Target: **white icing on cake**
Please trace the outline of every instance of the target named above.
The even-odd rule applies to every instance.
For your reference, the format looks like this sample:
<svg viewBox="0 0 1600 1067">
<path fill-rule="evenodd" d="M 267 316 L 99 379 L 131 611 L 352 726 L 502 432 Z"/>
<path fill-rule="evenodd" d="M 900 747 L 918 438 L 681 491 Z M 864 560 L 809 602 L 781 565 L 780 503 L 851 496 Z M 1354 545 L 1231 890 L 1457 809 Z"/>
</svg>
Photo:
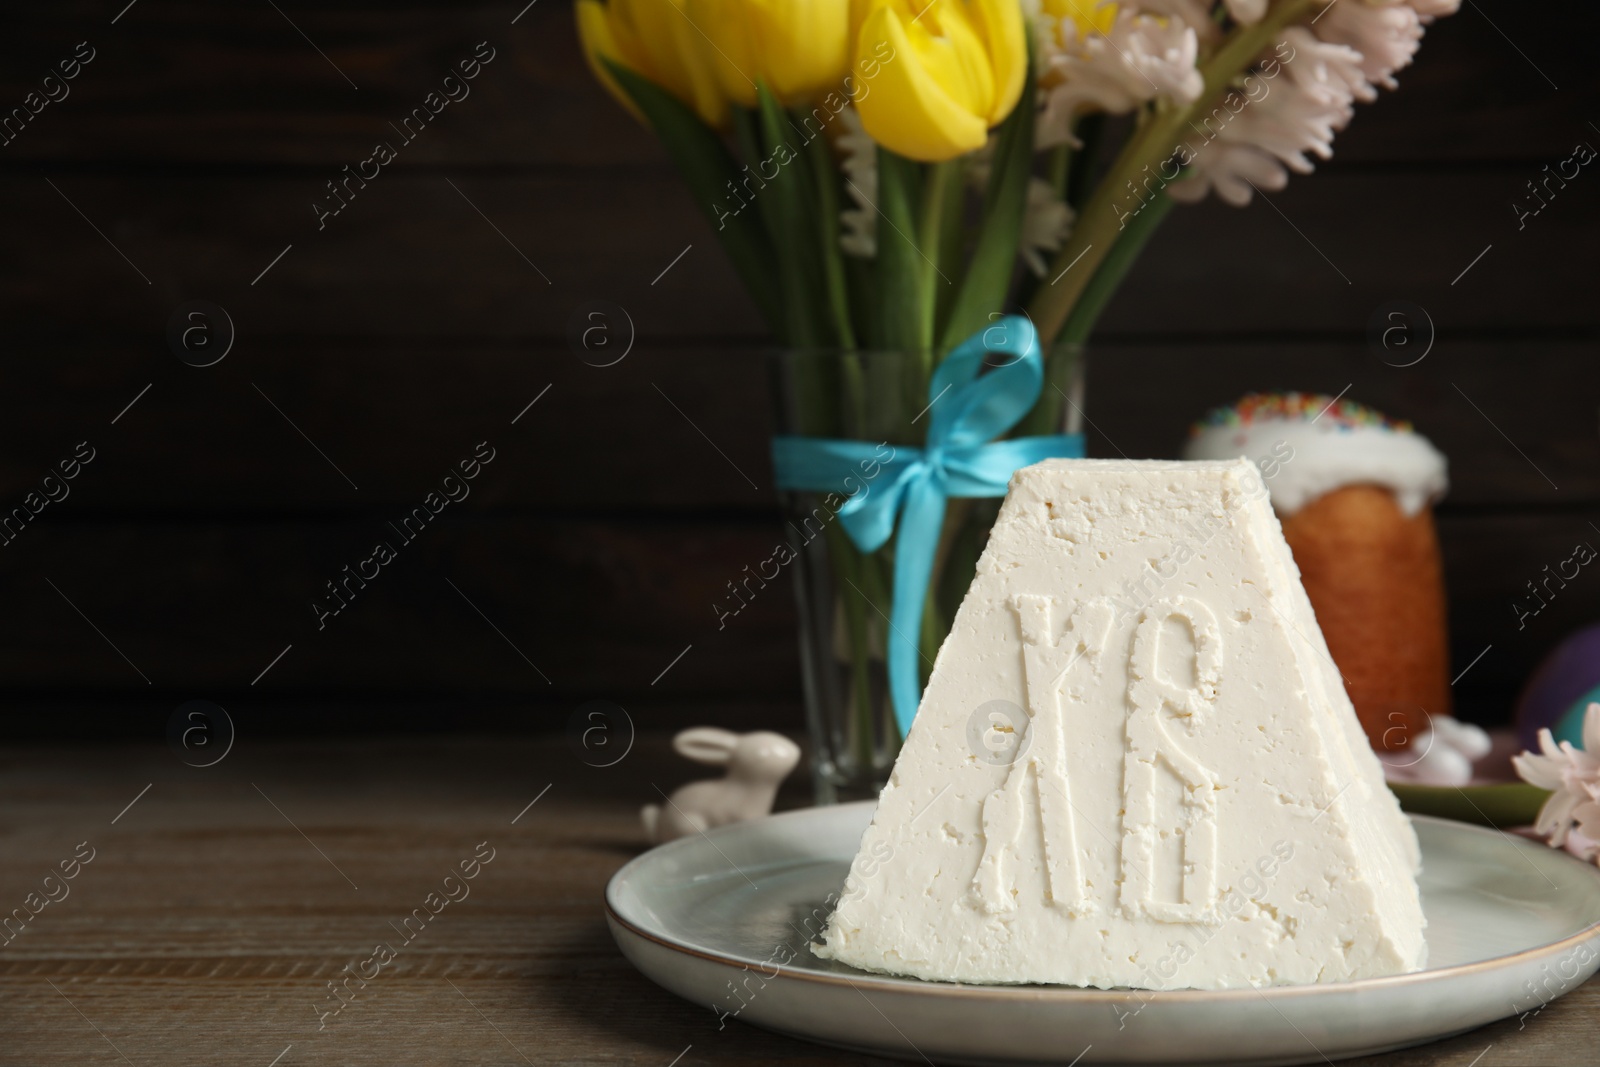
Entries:
<svg viewBox="0 0 1600 1067">
<path fill-rule="evenodd" d="M 1375 484 L 1392 490 L 1405 514 L 1412 515 L 1444 495 L 1448 487 L 1446 458 L 1425 438 L 1413 432 L 1372 425 L 1345 426 L 1330 417 L 1313 421 L 1269 416 L 1244 425 L 1207 425 L 1185 445 L 1184 460 L 1221 460 L 1243 456 L 1260 465 L 1274 505 L 1281 515 L 1290 515 L 1326 493 L 1352 484 Z"/>
</svg>

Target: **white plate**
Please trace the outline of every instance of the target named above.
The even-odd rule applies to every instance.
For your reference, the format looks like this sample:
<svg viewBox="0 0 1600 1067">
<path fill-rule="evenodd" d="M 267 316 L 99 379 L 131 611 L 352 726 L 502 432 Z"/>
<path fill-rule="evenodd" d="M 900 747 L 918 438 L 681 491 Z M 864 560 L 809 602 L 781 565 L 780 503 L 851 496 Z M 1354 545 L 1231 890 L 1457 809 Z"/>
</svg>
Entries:
<svg viewBox="0 0 1600 1067">
<path fill-rule="evenodd" d="M 1108 1063 L 1293 1064 L 1375 1053 L 1457 1034 L 1507 1016 L 1530 1012 L 1581 983 L 1600 966 L 1600 870 L 1536 843 L 1490 830 L 1426 817 L 1414 817 L 1425 858 L 1421 886 L 1429 927 L 1430 969 L 1416 974 L 1346 983 L 1250 990 L 1156 992 L 1045 986 L 975 986 L 885 977 L 816 958 L 806 946 L 828 917 L 827 895 L 839 891 L 874 804 L 862 803 L 788 813 L 669 843 L 634 859 L 613 876 L 606 893 L 608 921 L 622 951 L 647 977 L 690 1001 L 741 1021 L 809 1040 L 892 1057 L 966 1064 Z"/>
</svg>

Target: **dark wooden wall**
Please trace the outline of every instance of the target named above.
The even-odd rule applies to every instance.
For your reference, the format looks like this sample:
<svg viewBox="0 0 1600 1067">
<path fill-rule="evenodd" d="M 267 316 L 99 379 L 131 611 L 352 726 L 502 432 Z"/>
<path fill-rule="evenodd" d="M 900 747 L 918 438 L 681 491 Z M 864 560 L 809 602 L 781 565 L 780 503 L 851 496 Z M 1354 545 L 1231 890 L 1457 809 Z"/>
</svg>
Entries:
<svg viewBox="0 0 1600 1067">
<path fill-rule="evenodd" d="M 0 389 L 0 504 L 11 509 L 83 440 L 97 457 L 0 555 L 0 678 L 12 733 L 143 730 L 189 698 L 218 700 L 250 729 L 560 723 L 586 699 L 618 700 L 642 721 L 800 722 L 792 595 L 776 585 L 719 632 L 712 605 L 744 565 L 764 558 L 779 532 L 764 441 L 770 430 L 758 320 L 657 146 L 590 83 L 564 0 L 397 4 L 114 1 L 7 5 L 0 34 L 0 106 L 12 108 L 84 40 L 96 57 L 0 154 L 5 388 Z M 1567 630 L 1598 615 L 1600 573 L 1585 573 L 1520 631 L 1510 601 L 1579 540 L 1600 541 L 1600 373 L 1595 364 L 1600 177 L 1590 165 L 1520 230 L 1511 203 L 1581 140 L 1600 147 L 1591 45 L 1600 20 L 1586 4 L 1556 5 L 1529 19 L 1510 0 L 1479 0 L 1433 28 L 1401 91 L 1361 110 L 1329 165 L 1243 212 L 1212 203 L 1175 212 L 1107 314 L 1091 360 L 1092 454 L 1172 455 L 1192 417 L 1253 387 L 1339 390 L 1413 420 L 1451 457 L 1455 486 L 1441 514 L 1458 670 L 1490 648 L 1456 688 L 1468 715 L 1500 719 L 1530 666 Z M 483 440 L 497 451 L 463 503 L 454 504 L 321 631 L 310 603 Z M 169 317 L 190 299 L 224 306 L 238 330 L 230 355 L 209 369 L 181 364 L 165 340 Z M 1425 307 L 1438 333 L 1428 357 L 1412 368 L 1388 367 L 1366 344 L 1368 318 L 1395 298 Z M 593 298 L 621 305 L 637 331 L 632 351 L 614 367 L 588 366 L 567 339 L 573 312 Z M 460 100 L 402 148 L 392 127 L 484 40 L 496 53 Z M 396 143 L 400 156 L 321 229 L 311 205 L 379 140 Z"/>
</svg>

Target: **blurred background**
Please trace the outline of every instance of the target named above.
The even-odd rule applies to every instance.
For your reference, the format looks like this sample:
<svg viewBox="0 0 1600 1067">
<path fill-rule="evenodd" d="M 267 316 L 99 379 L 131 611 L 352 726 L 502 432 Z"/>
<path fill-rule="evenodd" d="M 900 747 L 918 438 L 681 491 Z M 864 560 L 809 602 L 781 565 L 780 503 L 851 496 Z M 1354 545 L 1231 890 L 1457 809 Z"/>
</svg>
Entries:
<svg viewBox="0 0 1600 1067">
<path fill-rule="evenodd" d="M 782 536 L 765 443 L 772 430 L 762 330 L 712 235 L 655 141 L 607 98 L 582 65 L 568 3 L 277 3 L 112 2 L 6 6 L 0 45 L 0 187 L 3 191 L 5 386 L 0 397 L 0 652 L 8 736 L 155 739 L 177 706 L 200 698 L 226 706 L 242 734 L 562 728 L 588 700 L 616 701 L 641 728 L 700 724 L 802 728 L 793 590 L 781 579 L 720 626 L 716 607 Z M 1090 356 L 1086 407 L 1091 456 L 1171 457 L 1204 410 L 1260 388 L 1338 392 L 1413 422 L 1450 457 L 1453 488 L 1437 513 L 1448 573 L 1457 712 L 1482 724 L 1502 723 L 1532 665 L 1600 606 L 1600 574 L 1584 570 L 1531 618 L 1512 606 L 1583 541 L 1600 545 L 1600 369 L 1596 357 L 1600 173 L 1545 182 L 1578 145 L 1600 146 L 1593 64 L 1594 7 L 1469 0 L 1459 15 L 1433 26 L 1401 92 L 1360 108 L 1330 162 L 1242 212 L 1213 201 L 1175 210 L 1104 318 Z M 481 62 L 468 94 L 399 129 L 463 59 Z M 464 499 L 441 502 L 443 478 L 485 455 Z M 367 175 L 377 143 L 393 145 L 393 158 Z"/>
</svg>

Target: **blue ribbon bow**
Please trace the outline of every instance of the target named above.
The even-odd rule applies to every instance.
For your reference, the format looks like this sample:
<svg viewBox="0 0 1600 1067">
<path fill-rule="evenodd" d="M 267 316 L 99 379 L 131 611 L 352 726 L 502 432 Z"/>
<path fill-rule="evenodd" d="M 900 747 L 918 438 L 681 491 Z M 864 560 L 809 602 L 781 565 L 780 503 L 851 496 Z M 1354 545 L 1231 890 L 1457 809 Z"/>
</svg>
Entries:
<svg viewBox="0 0 1600 1067">
<path fill-rule="evenodd" d="M 930 422 L 923 449 L 898 446 L 886 462 L 873 442 L 777 435 L 771 446 L 778 489 L 839 493 L 849 498 L 836 512 L 851 541 L 865 554 L 879 549 L 899 527 L 895 556 L 888 656 L 890 691 L 902 737 L 907 733 L 920 701 L 917 643 L 948 497 L 1001 497 L 1014 471 L 1047 458 L 1083 456 L 1082 434 L 1036 436 L 999 441 L 1034 405 L 1042 392 L 1044 368 L 1036 331 L 1027 319 L 1011 315 L 968 338 L 941 362 L 929 383 Z M 858 477 L 874 462 L 882 467 L 871 484 L 846 492 L 847 480 Z M 981 374 L 988 353 L 1012 355 L 1010 362 Z"/>
</svg>

